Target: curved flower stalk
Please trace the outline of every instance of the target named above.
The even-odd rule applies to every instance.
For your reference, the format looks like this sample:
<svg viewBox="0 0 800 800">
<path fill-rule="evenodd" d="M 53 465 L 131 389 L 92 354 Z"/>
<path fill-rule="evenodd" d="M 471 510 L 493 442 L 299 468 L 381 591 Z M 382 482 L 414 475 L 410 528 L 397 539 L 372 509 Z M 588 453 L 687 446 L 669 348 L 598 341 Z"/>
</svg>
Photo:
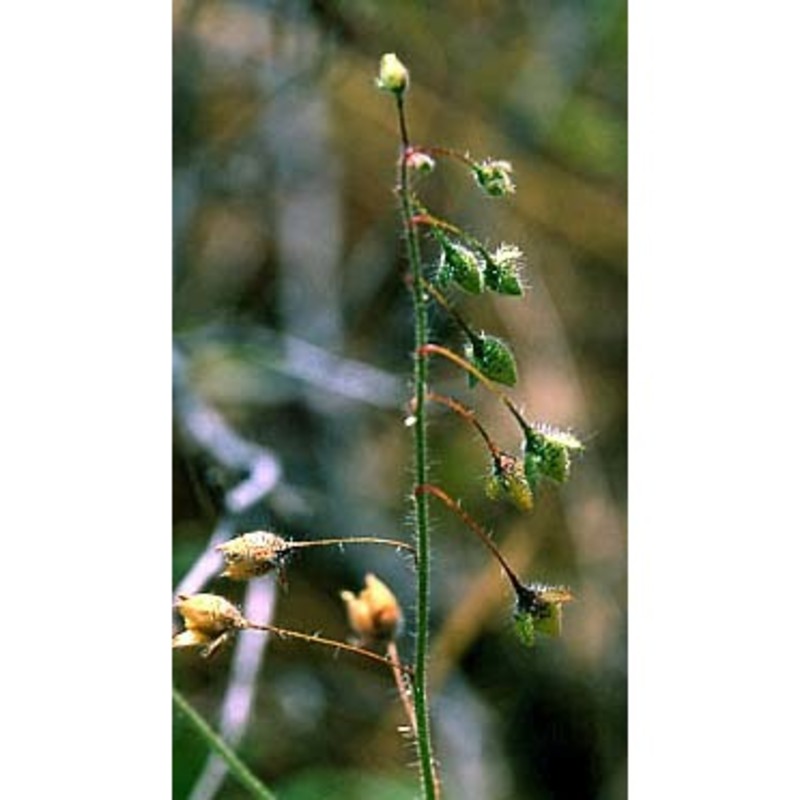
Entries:
<svg viewBox="0 0 800 800">
<path fill-rule="evenodd" d="M 406 551 L 416 558 L 416 550 L 411 544 L 396 540 L 369 536 L 353 537 L 341 537 L 313 540 L 290 540 L 268 531 L 260 530 L 246 533 L 217 545 L 215 549 L 222 553 L 226 566 L 221 576 L 236 580 L 248 580 L 275 571 L 281 584 L 287 587 L 286 567 L 293 554 L 300 550 L 314 547 L 343 546 L 357 544 L 364 544 L 388 546 L 398 551 Z"/>
</svg>

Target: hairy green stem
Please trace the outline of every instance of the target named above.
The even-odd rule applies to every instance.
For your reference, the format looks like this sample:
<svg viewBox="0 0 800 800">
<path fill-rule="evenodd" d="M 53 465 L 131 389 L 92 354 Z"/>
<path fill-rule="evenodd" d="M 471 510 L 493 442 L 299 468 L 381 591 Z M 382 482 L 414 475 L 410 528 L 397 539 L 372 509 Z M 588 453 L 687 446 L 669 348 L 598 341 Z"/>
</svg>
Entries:
<svg viewBox="0 0 800 800">
<path fill-rule="evenodd" d="M 413 213 L 408 176 L 407 156 L 410 146 L 404 110 L 403 93 L 396 93 L 397 114 L 402 142 L 402 151 L 398 166 L 399 192 L 408 259 L 411 267 L 415 333 L 414 368 L 415 421 L 414 426 L 415 482 L 417 487 L 427 484 L 428 468 L 426 425 L 426 407 L 428 360 L 422 349 L 428 339 L 428 322 L 427 303 L 418 234 L 412 220 Z M 427 673 L 430 603 L 430 571 L 429 506 L 426 494 L 415 491 L 413 497 L 414 501 L 417 556 L 417 622 L 413 692 L 416 721 L 416 741 L 422 791 L 425 800 L 435 800 L 439 795 L 438 781 L 435 770 L 431 739 L 427 683 Z"/>
<path fill-rule="evenodd" d="M 188 702 L 178 690 L 173 687 L 173 699 L 175 704 L 188 719 L 202 737 L 206 740 L 207 744 L 219 754 L 227 764 L 233 776 L 250 792 L 253 797 L 265 800 L 276 800 L 276 796 L 264 786 L 234 752 Z"/>
</svg>

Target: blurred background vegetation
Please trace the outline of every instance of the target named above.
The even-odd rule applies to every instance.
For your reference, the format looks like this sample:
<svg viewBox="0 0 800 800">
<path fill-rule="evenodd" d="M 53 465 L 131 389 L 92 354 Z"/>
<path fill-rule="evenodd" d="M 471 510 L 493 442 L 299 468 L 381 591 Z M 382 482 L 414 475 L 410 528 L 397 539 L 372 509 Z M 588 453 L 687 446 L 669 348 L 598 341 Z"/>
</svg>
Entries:
<svg viewBox="0 0 800 800">
<path fill-rule="evenodd" d="M 459 299 L 460 308 L 476 325 L 511 341 L 518 359 L 521 381 L 512 394 L 530 417 L 575 429 L 589 444 L 564 489 L 545 488 L 531 517 L 488 502 L 481 488 L 489 464 L 481 443 L 463 421 L 438 410 L 432 425 L 433 477 L 488 526 L 525 578 L 571 585 L 578 601 L 566 607 L 563 638 L 526 650 L 514 639 L 509 622 L 513 600 L 495 563 L 461 524 L 435 503 L 433 621 L 434 733 L 448 797 L 480 800 L 618 798 L 626 797 L 626 481 L 627 417 L 626 4 L 620 0 L 270 2 L 266 0 L 174 0 L 174 319 L 177 374 L 174 449 L 174 579 L 176 587 L 207 549 L 211 534 L 265 528 L 296 538 L 367 535 L 409 538 L 410 434 L 403 422 L 413 341 L 393 183 L 398 144 L 392 99 L 373 88 L 380 54 L 395 51 L 412 71 L 408 106 L 411 140 L 511 160 L 518 194 L 503 200 L 486 199 L 456 164 L 441 163 L 420 189 L 429 207 L 492 243 L 513 242 L 527 252 L 529 293 L 523 298 Z M 249 722 L 241 721 L 237 752 L 283 798 L 397 799 L 414 797 L 413 750 L 395 731 L 402 718 L 390 676 L 369 663 L 272 640 L 255 675 Z M 274 623 L 337 638 L 349 636 L 339 590 L 359 588 L 372 570 L 395 589 L 409 620 L 399 649 L 408 658 L 413 651 L 413 577 L 407 562 L 382 548 L 308 551 L 291 567 L 289 592 L 270 595 Z M 280 470 L 255 502 L 231 503 L 231 491 L 248 477 L 246 467 L 199 440 L 186 418 L 191 402 L 218 411 L 225 425 Z M 230 651 L 209 662 L 179 651 L 174 658 L 174 682 L 214 727 L 233 680 Z M 230 778 L 216 790 L 198 785 L 208 751 L 182 717 L 174 725 L 174 798 L 246 797 Z M 467 389 L 465 379 L 444 362 L 433 361 L 433 383 L 475 407 L 503 448 L 516 451 L 519 431 L 485 391 Z M 241 602 L 245 589 L 217 578 L 205 587 Z M 436 340 L 458 346 L 458 333 L 437 314 Z"/>
</svg>

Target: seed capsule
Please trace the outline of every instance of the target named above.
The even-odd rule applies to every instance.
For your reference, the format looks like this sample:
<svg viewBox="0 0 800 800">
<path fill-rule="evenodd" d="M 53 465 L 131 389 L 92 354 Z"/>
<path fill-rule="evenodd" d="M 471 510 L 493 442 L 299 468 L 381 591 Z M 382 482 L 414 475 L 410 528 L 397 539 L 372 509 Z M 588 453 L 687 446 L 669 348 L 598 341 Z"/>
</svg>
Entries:
<svg viewBox="0 0 800 800">
<path fill-rule="evenodd" d="M 354 632 L 365 642 L 385 641 L 394 639 L 403 622 L 402 610 L 396 598 L 389 588 L 373 574 L 368 574 L 365 579 L 366 587 L 357 596 L 349 591 L 342 591 L 340 594 L 346 605 L 350 625 Z"/>
<path fill-rule="evenodd" d="M 514 386 L 517 381 L 517 372 L 516 363 L 512 352 L 508 345 L 497 337 L 483 333 L 477 335 L 473 335 L 465 347 L 465 354 L 468 360 L 488 378 L 493 381 L 509 386 Z"/>
<path fill-rule="evenodd" d="M 507 160 L 487 159 L 473 166 L 473 174 L 478 184 L 488 195 L 496 197 L 503 196 L 514 193 L 515 186 L 511 177 L 513 170 L 512 166 Z"/>
<path fill-rule="evenodd" d="M 226 567 L 221 575 L 236 580 L 245 580 L 267 574 L 274 570 L 278 571 L 279 577 L 283 582 L 283 570 L 291 548 L 288 542 L 276 534 L 265 531 L 254 531 L 242 535 L 217 546 L 217 550 L 223 554 Z"/>
<path fill-rule="evenodd" d="M 217 595 L 203 593 L 190 596 L 180 594 L 174 607 L 184 619 L 185 630 L 175 635 L 172 644 L 173 648 L 196 647 L 204 647 L 203 656 L 213 655 L 220 646 L 228 641 L 236 630 L 245 628 L 249 625 L 246 620 L 235 606 L 223 597 Z"/>
<path fill-rule="evenodd" d="M 540 633 L 557 638 L 561 633 L 563 604 L 575 599 L 568 587 L 533 584 L 529 586 L 519 588 L 517 596 L 517 606 L 514 616 L 515 630 L 522 643 L 529 647 L 535 644 L 536 635 Z"/>
<path fill-rule="evenodd" d="M 534 497 L 526 478 L 523 461 L 510 454 L 506 453 L 501 453 L 493 460 L 492 473 L 486 483 L 486 493 L 489 498 L 496 501 L 507 498 L 518 510 L 526 512 L 532 510 L 534 505 Z"/>
</svg>

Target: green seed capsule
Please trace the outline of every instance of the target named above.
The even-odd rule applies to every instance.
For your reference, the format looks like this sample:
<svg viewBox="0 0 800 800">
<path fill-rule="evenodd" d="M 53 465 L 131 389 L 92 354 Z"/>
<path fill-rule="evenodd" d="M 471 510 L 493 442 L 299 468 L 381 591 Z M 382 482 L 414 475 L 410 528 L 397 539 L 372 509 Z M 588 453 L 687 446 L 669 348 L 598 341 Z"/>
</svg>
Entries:
<svg viewBox="0 0 800 800">
<path fill-rule="evenodd" d="M 461 244 L 453 242 L 443 238 L 441 242 L 442 246 L 442 252 L 437 280 L 441 285 L 445 285 L 451 281 L 455 282 L 465 291 L 472 294 L 481 294 L 484 290 L 484 265 L 480 257 L 471 249 Z"/>
<path fill-rule="evenodd" d="M 523 261 L 523 255 L 520 249 L 514 245 L 503 244 L 490 255 L 486 255 L 485 281 L 487 288 L 500 294 L 514 296 L 522 296 L 524 292 L 519 275 Z"/>
<path fill-rule="evenodd" d="M 492 473 L 488 479 L 485 488 L 487 496 L 494 501 L 506 500 L 513 504 L 518 510 L 525 512 L 532 511 L 534 504 L 534 498 L 526 478 L 522 461 L 514 456 L 506 453 L 502 453 L 493 460 Z"/>
<path fill-rule="evenodd" d="M 517 637 L 524 646 L 529 647 L 533 647 L 535 643 L 536 635 L 534 620 L 532 613 L 516 612 L 513 618 L 514 627 Z"/>
<path fill-rule="evenodd" d="M 517 381 L 517 371 L 515 359 L 509 347 L 499 338 L 486 334 L 472 335 L 470 342 L 465 349 L 467 359 L 476 366 L 488 379 L 509 386 L 514 386 Z"/>
<path fill-rule="evenodd" d="M 563 483 L 568 479 L 571 465 L 571 451 L 579 451 L 583 449 L 582 443 L 570 433 L 543 426 L 537 429 L 531 428 L 526 432 L 524 457 L 525 465 L 525 473 L 532 491 L 543 476 L 557 483 Z"/>
</svg>

